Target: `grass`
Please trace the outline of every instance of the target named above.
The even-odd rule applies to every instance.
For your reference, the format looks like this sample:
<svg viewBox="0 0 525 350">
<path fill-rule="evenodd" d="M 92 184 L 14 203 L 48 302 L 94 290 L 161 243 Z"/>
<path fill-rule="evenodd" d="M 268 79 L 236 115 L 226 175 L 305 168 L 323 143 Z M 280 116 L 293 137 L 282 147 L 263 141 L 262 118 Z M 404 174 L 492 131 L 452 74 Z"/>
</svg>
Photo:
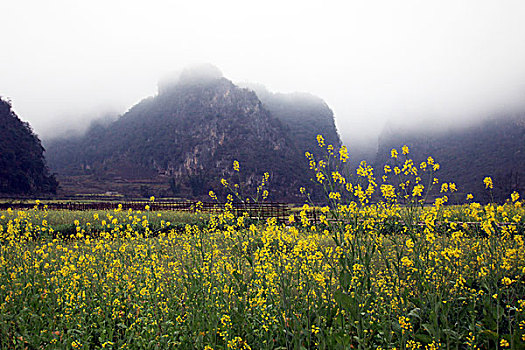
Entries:
<svg viewBox="0 0 525 350">
<path fill-rule="evenodd" d="M 134 224 L 135 227 L 138 222 L 147 222 L 147 225 L 136 228 L 144 233 L 146 227 L 152 232 L 169 229 L 182 230 L 187 224 L 198 225 L 204 225 L 209 219 L 211 214 L 205 213 L 195 213 L 180 211 L 159 211 L 151 212 L 146 210 L 142 211 L 104 210 L 70 211 L 66 210 L 42 210 L 34 209 L 19 212 L 28 218 L 25 220 L 34 227 L 41 227 L 45 219 L 45 232 L 64 238 L 77 234 L 77 227 L 86 234 L 97 235 L 106 230 L 113 220 L 117 220 L 120 225 Z M 13 215 L 5 211 L 0 211 L 0 223 L 7 224 L 7 218 Z M 39 230 L 40 235 L 43 230 Z"/>
</svg>

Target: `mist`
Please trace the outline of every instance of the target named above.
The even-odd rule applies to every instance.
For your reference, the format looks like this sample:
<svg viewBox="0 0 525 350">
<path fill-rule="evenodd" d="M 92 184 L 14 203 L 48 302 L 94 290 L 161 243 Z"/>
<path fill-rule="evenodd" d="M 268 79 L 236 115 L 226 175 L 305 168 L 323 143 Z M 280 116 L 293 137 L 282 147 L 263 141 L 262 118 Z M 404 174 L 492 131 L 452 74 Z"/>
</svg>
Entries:
<svg viewBox="0 0 525 350">
<path fill-rule="evenodd" d="M 19 0 L 2 4 L 3 19 L 0 23 L 3 48 L 0 58 L 0 96 L 11 99 L 15 110 L 22 120 L 28 121 L 43 140 L 84 131 L 93 119 L 106 115 L 119 115 L 144 98 L 157 94 L 158 80 L 191 64 L 207 62 L 217 66 L 226 78 L 234 82 L 245 81 L 263 84 L 272 92 L 308 92 L 323 99 L 334 112 L 338 129 L 344 143 L 374 149 L 378 136 L 388 123 L 421 128 L 460 127 L 487 117 L 525 111 L 525 3 L 521 1 L 390 1 L 344 2 L 266 1 L 262 7 L 243 1 L 197 1 L 181 3 L 168 1 L 93 1 L 82 3 L 61 0 L 41 1 Z"/>
</svg>

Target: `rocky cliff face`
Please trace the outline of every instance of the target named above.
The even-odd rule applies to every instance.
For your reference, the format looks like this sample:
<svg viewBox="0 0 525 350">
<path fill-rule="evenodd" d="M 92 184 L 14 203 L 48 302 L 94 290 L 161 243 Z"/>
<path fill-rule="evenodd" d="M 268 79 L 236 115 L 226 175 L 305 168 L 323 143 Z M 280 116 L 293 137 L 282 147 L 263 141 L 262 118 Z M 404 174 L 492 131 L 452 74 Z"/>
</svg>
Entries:
<svg viewBox="0 0 525 350">
<path fill-rule="evenodd" d="M 270 92 L 262 85 L 246 83 L 242 85 L 256 92 L 264 107 L 266 108 L 288 128 L 288 131 L 295 146 L 303 153 L 307 151 L 316 153 L 318 150 L 316 136 L 319 134 L 323 135 L 326 143 L 338 147 L 342 144 L 335 125 L 334 116 L 332 111 L 326 103 L 319 97 L 306 93 L 291 93 L 287 94 Z"/>
<path fill-rule="evenodd" d="M 44 150 L 38 138 L 32 131 L 29 124 L 22 122 L 12 110 L 10 103 L 0 98 L 0 194 L 15 195 L 26 195 L 52 193 L 56 191 L 57 183 L 54 176 L 50 175 L 43 155 Z"/>
<path fill-rule="evenodd" d="M 271 113 L 252 90 L 238 87 L 228 80 L 215 74 L 195 77 L 186 72 L 175 81 L 168 81 L 161 84 L 158 95 L 144 100 L 132 108 L 109 126 L 93 126 L 83 138 L 75 140 L 56 140 L 48 144 L 50 165 L 63 177 L 79 177 L 81 181 L 96 181 L 109 184 L 113 181 L 126 182 L 136 189 L 137 182 L 154 179 L 159 183 L 167 184 L 163 190 L 157 187 L 152 194 L 198 197 L 221 188 L 219 181 L 223 178 L 238 177 L 232 170 L 232 164 L 235 159 L 241 163 L 241 181 L 246 187 L 255 186 L 255 179 L 265 172 L 271 173 L 272 199 L 292 199 L 298 192 L 298 188 L 307 184 L 310 176 L 307 168 L 302 145 L 284 122 Z M 137 196 L 136 191 L 118 186 L 118 191 Z M 109 191 L 116 188 L 105 188 Z"/>
</svg>

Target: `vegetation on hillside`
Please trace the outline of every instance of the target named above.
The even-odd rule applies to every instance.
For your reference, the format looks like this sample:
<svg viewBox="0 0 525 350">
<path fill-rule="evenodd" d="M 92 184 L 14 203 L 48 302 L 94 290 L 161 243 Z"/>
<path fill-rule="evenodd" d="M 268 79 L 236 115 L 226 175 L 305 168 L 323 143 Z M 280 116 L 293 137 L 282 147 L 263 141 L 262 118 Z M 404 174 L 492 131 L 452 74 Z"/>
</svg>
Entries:
<svg viewBox="0 0 525 350">
<path fill-rule="evenodd" d="M 379 148 L 375 164 L 383 164 L 390 155 L 390 149 L 400 144 L 405 144 L 415 150 L 413 155 L 414 161 L 419 162 L 425 160 L 425 154 L 432 153 L 440 162 L 442 166 L 442 177 L 452 179 L 458 185 L 459 191 L 458 198 L 450 198 L 462 202 L 467 194 L 472 193 L 476 201 L 485 202 L 494 201 L 503 202 L 514 190 L 521 193 L 525 192 L 525 118 L 521 116 L 513 117 L 489 119 L 472 125 L 435 131 L 428 129 L 415 132 L 412 127 L 407 129 L 395 128 L 387 131 L 380 137 Z M 494 188 L 491 195 L 486 192 L 483 183 L 483 179 L 490 175 L 494 181 Z"/>
<path fill-rule="evenodd" d="M 289 133 L 294 144 L 301 152 L 312 151 L 317 154 L 322 155 L 317 151 L 315 137 L 319 134 L 323 135 L 327 143 L 338 147 L 342 144 L 336 128 L 333 112 L 325 102 L 320 98 L 307 93 L 291 93 L 287 94 L 270 92 L 264 86 L 256 84 L 243 84 L 248 88 L 253 90 L 266 108 L 289 129 Z"/>
<path fill-rule="evenodd" d="M 56 179 L 49 172 L 44 159 L 44 149 L 41 144 L 39 139 L 33 132 L 29 124 L 21 121 L 12 109 L 11 103 L 0 98 L 0 194 L 9 195 L 21 195 L 53 193 L 56 192 L 57 186 Z"/>
</svg>

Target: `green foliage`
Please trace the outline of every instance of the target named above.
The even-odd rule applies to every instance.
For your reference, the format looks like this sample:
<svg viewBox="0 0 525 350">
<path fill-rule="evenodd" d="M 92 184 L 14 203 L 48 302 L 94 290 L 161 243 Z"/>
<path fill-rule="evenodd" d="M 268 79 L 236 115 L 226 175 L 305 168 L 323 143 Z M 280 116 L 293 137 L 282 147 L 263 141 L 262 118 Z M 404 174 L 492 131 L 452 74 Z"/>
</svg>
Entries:
<svg viewBox="0 0 525 350">
<path fill-rule="evenodd" d="M 57 191 L 57 182 L 53 175 L 50 175 L 45 163 L 44 154 L 44 150 L 38 138 L 32 131 L 28 123 L 22 122 L 12 110 L 10 102 L 0 99 L 0 194 L 18 195 L 53 193 Z"/>
</svg>

